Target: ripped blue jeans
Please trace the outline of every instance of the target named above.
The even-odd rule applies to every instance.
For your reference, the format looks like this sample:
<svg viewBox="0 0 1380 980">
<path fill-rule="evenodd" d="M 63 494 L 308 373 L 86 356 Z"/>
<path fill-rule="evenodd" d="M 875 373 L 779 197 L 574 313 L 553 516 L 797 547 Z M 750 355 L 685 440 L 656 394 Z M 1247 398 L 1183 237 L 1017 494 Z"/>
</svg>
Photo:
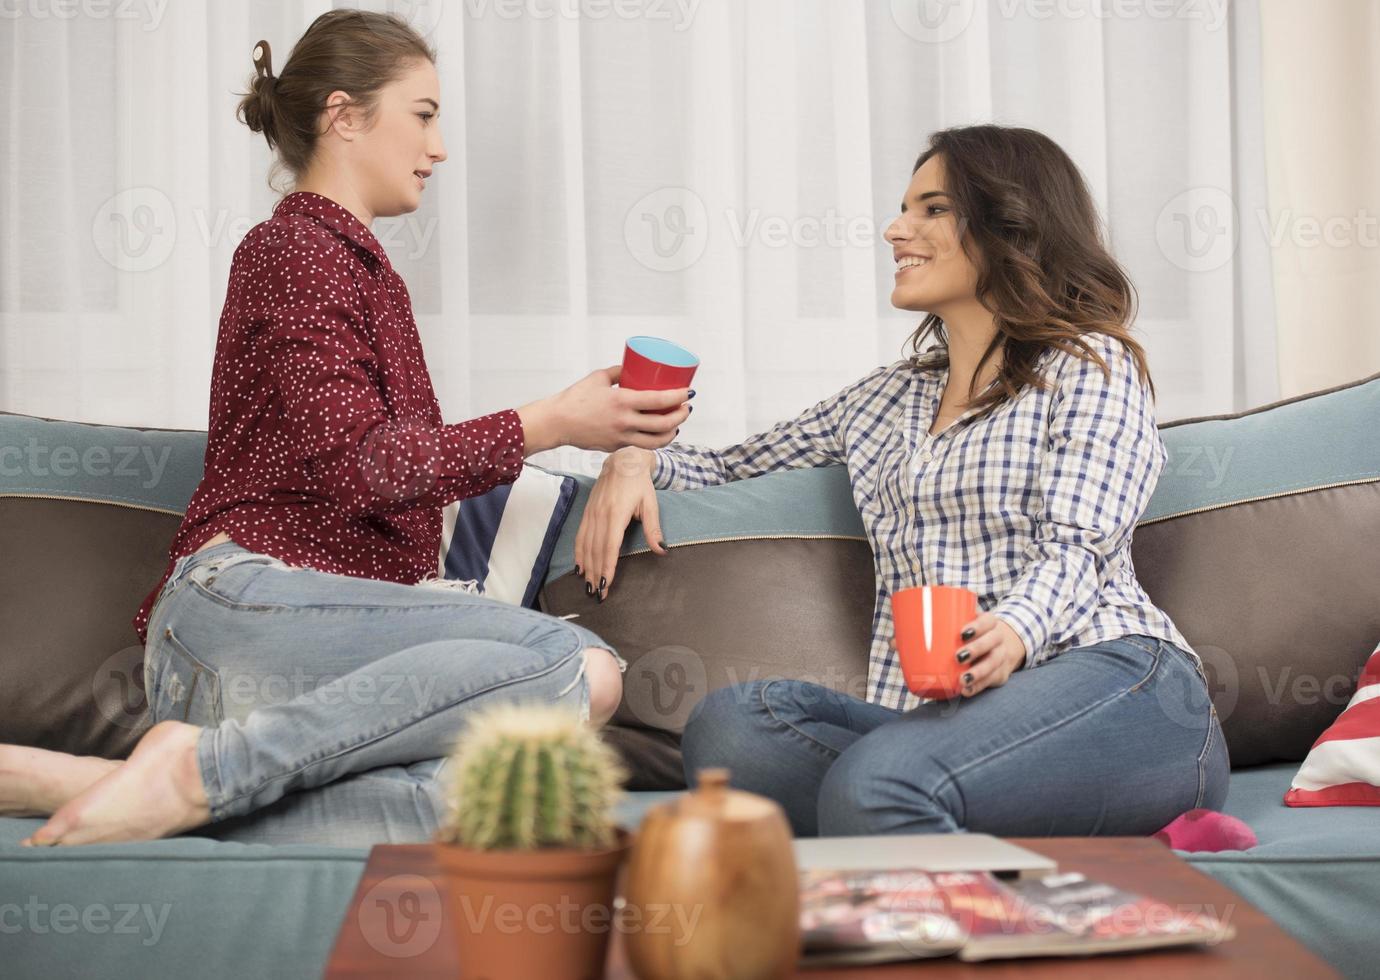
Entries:
<svg viewBox="0 0 1380 980">
<path fill-rule="evenodd" d="M 351 846 L 429 840 L 443 815 L 446 757 L 473 710 L 500 702 L 567 704 L 587 720 L 591 701 L 583 651 L 589 647 L 608 649 L 623 671 L 627 664 L 598 635 L 567 621 L 477 595 L 444 580 L 407 585 L 296 567 L 228 541 L 179 559 L 151 611 L 145 655 L 145 683 L 153 721 L 173 719 L 203 726 L 197 752 L 213 824 L 201 832 L 224 839 L 269 843 L 320 843 Z"/>
</svg>

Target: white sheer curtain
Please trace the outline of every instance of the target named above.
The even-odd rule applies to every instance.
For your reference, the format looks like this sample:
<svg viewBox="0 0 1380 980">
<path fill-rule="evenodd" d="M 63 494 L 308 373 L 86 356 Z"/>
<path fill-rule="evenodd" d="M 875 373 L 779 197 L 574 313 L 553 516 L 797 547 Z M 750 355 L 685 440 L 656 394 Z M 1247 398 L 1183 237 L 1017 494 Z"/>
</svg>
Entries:
<svg viewBox="0 0 1380 980">
<path fill-rule="evenodd" d="M 702 355 L 695 414 L 682 439 L 719 445 L 771 426 L 896 356 L 918 317 L 890 309 L 891 254 L 881 239 L 928 134 L 939 127 L 986 120 L 1040 128 L 1064 146 L 1087 175 L 1141 298 L 1140 330 L 1150 352 L 1162 419 L 1243 407 L 1271 398 L 1277 388 L 1268 255 L 1218 240 L 1207 218 L 1222 197 L 1238 208 L 1264 195 L 1254 6 L 1201 0 L 1176 5 L 1029 0 L 419 0 L 369 6 L 409 17 L 438 47 L 447 149 L 417 213 L 375 225 L 409 288 L 446 420 L 456 420 L 539 398 L 620 357 L 624 337 L 645 332 L 679 340 Z M 217 323 L 234 245 L 272 209 L 266 145 L 232 118 L 257 38 L 269 38 L 280 69 L 293 42 L 328 2 L 150 0 L 59 18 L 52 3 L 19 0 L 0 18 L 0 407 L 13 411 L 124 424 L 204 428 Z M 590 463 L 568 453 L 550 463 Z"/>
</svg>

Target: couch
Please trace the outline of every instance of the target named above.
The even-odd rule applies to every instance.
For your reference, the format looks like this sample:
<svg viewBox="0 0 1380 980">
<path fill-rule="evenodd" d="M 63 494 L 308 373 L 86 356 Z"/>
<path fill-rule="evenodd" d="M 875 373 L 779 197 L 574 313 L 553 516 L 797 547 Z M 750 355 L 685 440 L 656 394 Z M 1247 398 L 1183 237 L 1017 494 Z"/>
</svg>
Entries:
<svg viewBox="0 0 1380 980">
<path fill-rule="evenodd" d="M 1380 639 L 1380 380 L 1380 375 L 1239 414 L 1163 424 L 1170 460 L 1134 536 L 1133 555 L 1140 580 L 1204 658 L 1234 766 L 1226 810 L 1252 825 L 1261 843 L 1248 851 L 1182 855 L 1244 896 L 1348 977 L 1368 975 L 1380 951 L 1372 910 L 1380 906 L 1380 849 L 1365 808 L 1287 809 L 1281 797 L 1314 739 L 1347 704 L 1361 665 Z M 860 693 L 872 613 L 872 559 L 841 468 L 825 466 L 660 497 L 670 557 L 653 556 L 635 525 L 624 542 L 617 585 L 602 605 L 588 598 L 572 572 L 574 536 L 592 481 L 584 476 L 539 597 L 543 610 L 577 619 L 616 645 L 629 662 L 624 701 L 606 733 L 633 772 L 621 818 L 633 827 L 647 808 L 683 789 L 677 738 L 691 707 L 708 691 L 728 683 L 775 676 L 801 677 Z M 128 621 L 164 567 L 169 543 L 202 472 L 205 432 L 104 426 L 0 413 L 0 634 L 0 740 L 122 758 L 145 727 L 140 649 Z M 366 858 L 364 848 L 332 846 L 329 826 L 316 841 L 271 847 L 203 834 L 147 843 L 36 851 L 14 846 L 38 821 L 0 818 L 0 973 L 8 977 L 64 975 L 293 977 L 319 975 Z"/>
</svg>

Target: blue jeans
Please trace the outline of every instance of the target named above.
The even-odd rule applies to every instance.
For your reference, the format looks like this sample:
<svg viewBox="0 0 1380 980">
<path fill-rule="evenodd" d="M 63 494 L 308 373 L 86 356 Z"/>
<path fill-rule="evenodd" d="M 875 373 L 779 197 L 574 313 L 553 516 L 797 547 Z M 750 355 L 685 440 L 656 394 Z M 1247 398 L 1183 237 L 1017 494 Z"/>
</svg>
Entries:
<svg viewBox="0 0 1380 980">
<path fill-rule="evenodd" d="M 689 717 L 681 744 L 688 784 L 703 767 L 728 767 L 735 787 L 767 796 L 782 805 L 798 837 L 971 831 L 1004 836 L 1143 835 L 1153 833 L 1187 810 L 1197 807 L 1220 809 L 1227 795 L 1230 759 L 1203 673 L 1188 653 L 1159 638 L 1131 635 L 1067 651 L 1039 666 L 1015 672 L 1005 684 L 953 702 L 926 702 L 909 711 L 891 709 L 801 681 L 767 680 L 717 690 L 700 702 Z"/>
<path fill-rule="evenodd" d="M 226 839 L 272 843 L 301 842 L 343 845 L 426 841 L 444 813 L 443 772 L 448 754 L 472 711 L 497 702 L 565 703 L 588 719 L 590 698 L 583 649 L 607 648 L 624 670 L 627 664 L 597 635 L 573 623 L 446 586 L 406 585 L 291 566 L 228 541 L 179 559 L 151 611 L 145 655 L 145 685 L 153 721 L 173 719 L 203 726 L 197 753 L 213 822 L 209 834 Z"/>
</svg>

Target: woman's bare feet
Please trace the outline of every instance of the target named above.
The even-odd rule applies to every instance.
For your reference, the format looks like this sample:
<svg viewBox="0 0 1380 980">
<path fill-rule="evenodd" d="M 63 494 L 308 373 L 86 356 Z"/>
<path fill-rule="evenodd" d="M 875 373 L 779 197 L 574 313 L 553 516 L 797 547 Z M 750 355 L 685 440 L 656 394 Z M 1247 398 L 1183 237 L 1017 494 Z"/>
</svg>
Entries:
<svg viewBox="0 0 1380 980">
<path fill-rule="evenodd" d="M 0 746 L 0 816 L 17 817 L 48 816 L 120 765 L 118 761 L 71 754 L 31 747 L 5 744 Z"/>
<path fill-rule="evenodd" d="M 202 728 L 181 722 L 165 721 L 154 726 L 144 735 L 127 761 L 58 809 L 51 819 L 20 844 L 27 846 L 41 846 L 158 839 L 199 826 L 209 821 L 209 811 L 196 751 Z"/>
</svg>

